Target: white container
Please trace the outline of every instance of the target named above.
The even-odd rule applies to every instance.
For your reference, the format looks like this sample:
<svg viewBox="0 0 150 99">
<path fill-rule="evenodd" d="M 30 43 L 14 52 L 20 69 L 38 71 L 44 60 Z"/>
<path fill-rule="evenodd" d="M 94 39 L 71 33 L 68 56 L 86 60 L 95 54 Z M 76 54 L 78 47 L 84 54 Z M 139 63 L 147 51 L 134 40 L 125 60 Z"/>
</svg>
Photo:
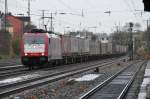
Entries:
<svg viewBox="0 0 150 99">
<path fill-rule="evenodd" d="M 112 54 L 112 43 L 108 43 L 107 52 L 108 54 Z"/>
<path fill-rule="evenodd" d="M 101 43 L 101 54 L 103 55 L 108 53 L 107 43 Z"/>
<path fill-rule="evenodd" d="M 76 37 L 72 37 L 70 38 L 71 42 L 71 53 L 74 54 L 78 54 L 79 52 L 79 47 L 78 38 Z"/>
<path fill-rule="evenodd" d="M 70 36 L 63 36 L 62 34 L 61 39 L 61 44 L 62 52 L 63 56 L 70 56 L 71 54 L 71 43 Z"/>
<path fill-rule="evenodd" d="M 79 54 L 84 54 L 85 44 L 84 45 L 85 41 L 84 43 L 84 38 L 78 38 L 78 44 L 79 50 Z"/>
<path fill-rule="evenodd" d="M 90 51 L 89 46 L 89 40 L 88 39 L 84 39 L 84 51 L 85 53 L 89 53 L 89 49 Z"/>
<path fill-rule="evenodd" d="M 90 48 L 89 46 L 90 51 L 90 55 L 96 55 L 100 54 L 100 43 L 97 41 L 90 40 L 90 44 L 89 42 Z"/>
<path fill-rule="evenodd" d="M 61 41 L 60 37 L 56 35 L 54 37 L 54 34 L 50 34 L 49 37 L 49 44 L 48 51 L 49 59 L 51 60 L 58 59 L 62 59 L 62 54 L 61 45 Z"/>
</svg>

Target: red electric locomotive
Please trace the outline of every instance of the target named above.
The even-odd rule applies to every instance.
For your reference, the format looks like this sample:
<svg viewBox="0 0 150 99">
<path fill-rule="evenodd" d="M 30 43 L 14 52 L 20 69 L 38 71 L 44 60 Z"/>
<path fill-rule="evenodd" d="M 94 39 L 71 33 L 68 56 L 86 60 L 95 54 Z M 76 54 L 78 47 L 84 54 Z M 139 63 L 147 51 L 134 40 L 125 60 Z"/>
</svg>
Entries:
<svg viewBox="0 0 150 99">
<path fill-rule="evenodd" d="M 21 60 L 23 65 L 28 65 L 26 66 L 33 67 L 35 65 L 41 65 L 47 63 L 49 61 L 54 62 L 52 61 L 57 61 L 61 59 L 62 59 L 61 50 L 61 41 L 59 36 L 54 34 L 50 34 L 44 31 L 40 30 L 34 30 L 28 33 L 24 33 L 21 46 Z"/>
<path fill-rule="evenodd" d="M 48 38 L 49 40 L 47 33 L 31 32 L 29 33 L 24 33 L 21 46 L 21 60 L 24 65 L 42 64 L 48 61 Z"/>
</svg>

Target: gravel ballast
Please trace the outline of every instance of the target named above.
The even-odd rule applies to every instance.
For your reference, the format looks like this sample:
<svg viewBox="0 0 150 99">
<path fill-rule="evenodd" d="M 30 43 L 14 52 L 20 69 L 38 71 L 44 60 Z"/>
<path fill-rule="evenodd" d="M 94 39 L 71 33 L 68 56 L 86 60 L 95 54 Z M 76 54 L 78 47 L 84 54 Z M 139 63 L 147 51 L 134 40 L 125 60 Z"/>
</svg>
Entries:
<svg viewBox="0 0 150 99">
<path fill-rule="evenodd" d="M 99 72 L 95 72 L 95 70 L 93 70 L 80 74 L 70 77 L 64 79 L 42 86 L 32 89 L 25 91 L 22 92 L 14 95 L 9 96 L 3 99 L 77 99 L 86 92 L 91 89 L 98 84 L 105 80 L 109 77 L 129 64 L 128 62 L 124 63 L 125 62 L 122 62 L 118 64 L 114 64 L 113 66 L 106 67 L 108 66 L 99 68 Z M 75 81 L 75 79 L 83 76 L 89 74 L 96 74 L 100 76 L 94 80 L 90 81 Z"/>
<path fill-rule="evenodd" d="M 129 89 L 127 94 L 125 98 L 126 99 L 138 99 L 138 95 L 140 90 L 140 87 L 142 83 L 143 79 L 146 66 L 147 65 L 143 65 L 137 75 L 133 83 Z"/>
</svg>

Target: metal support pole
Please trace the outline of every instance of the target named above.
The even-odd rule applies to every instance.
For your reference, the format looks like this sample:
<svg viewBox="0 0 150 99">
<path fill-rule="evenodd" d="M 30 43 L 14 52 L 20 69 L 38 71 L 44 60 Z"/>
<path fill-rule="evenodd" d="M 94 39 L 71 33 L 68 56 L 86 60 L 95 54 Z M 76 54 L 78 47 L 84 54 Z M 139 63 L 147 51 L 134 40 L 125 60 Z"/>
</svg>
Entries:
<svg viewBox="0 0 150 99">
<path fill-rule="evenodd" d="M 50 16 L 51 22 L 50 31 L 53 32 L 53 13 L 51 13 L 51 18 Z"/>
<path fill-rule="evenodd" d="M 45 15 L 45 10 L 42 10 L 42 25 L 44 30 L 44 25 L 45 25 L 44 21 Z"/>
<path fill-rule="evenodd" d="M 30 17 L 30 0 L 28 0 L 28 17 Z"/>
<path fill-rule="evenodd" d="M 6 19 L 8 11 L 7 2 L 7 0 L 5 0 L 5 9 L 4 22 L 4 29 L 6 33 L 6 23 L 7 25 L 6 21 L 8 21 Z"/>
<path fill-rule="evenodd" d="M 129 50 L 129 54 L 130 60 L 133 60 L 133 36 L 132 32 L 133 24 L 132 22 L 129 23 L 130 27 L 130 37 Z"/>
</svg>

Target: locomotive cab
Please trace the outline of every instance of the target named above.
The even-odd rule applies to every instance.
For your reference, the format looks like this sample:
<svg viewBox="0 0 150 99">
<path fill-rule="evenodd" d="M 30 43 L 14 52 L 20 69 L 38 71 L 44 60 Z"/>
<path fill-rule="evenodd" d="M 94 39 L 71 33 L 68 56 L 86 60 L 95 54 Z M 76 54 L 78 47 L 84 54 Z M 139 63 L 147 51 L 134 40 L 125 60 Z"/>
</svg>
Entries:
<svg viewBox="0 0 150 99">
<path fill-rule="evenodd" d="M 21 57 L 22 63 L 25 65 L 40 65 L 46 63 L 48 60 L 48 53 L 46 49 L 47 49 L 48 44 L 47 42 L 48 38 L 46 33 L 39 33 L 35 32 L 37 33 L 26 33 L 23 35 L 21 53 L 22 51 L 21 55 L 22 53 Z"/>
</svg>

